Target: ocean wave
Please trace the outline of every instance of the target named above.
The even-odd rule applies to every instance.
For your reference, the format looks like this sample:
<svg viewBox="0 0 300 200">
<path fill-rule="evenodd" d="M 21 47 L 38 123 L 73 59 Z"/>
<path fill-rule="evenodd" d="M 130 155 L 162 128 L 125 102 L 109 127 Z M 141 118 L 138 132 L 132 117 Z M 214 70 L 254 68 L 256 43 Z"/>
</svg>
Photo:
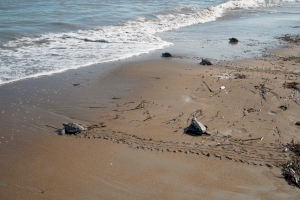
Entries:
<svg viewBox="0 0 300 200">
<path fill-rule="evenodd" d="M 239 9 L 262 8 L 276 2 L 275 0 L 231 0 L 217 5 L 208 7 L 203 9 L 194 5 L 187 5 L 180 8 L 176 8 L 173 13 L 168 10 L 168 14 L 160 14 L 154 15 L 153 19 L 148 20 L 144 17 L 138 17 L 133 20 L 126 21 L 116 26 L 108 26 L 100 27 L 88 30 L 79 30 L 75 32 L 61 33 L 51 33 L 39 35 L 38 37 L 24 37 L 8 42 L 3 45 L 7 49 L 0 49 L 0 54 L 1 58 L 0 63 L 0 84 L 28 78 L 60 72 L 65 70 L 77 68 L 94 64 L 119 60 L 146 53 L 172 44 L 154 35 L 157 33 L 177 29 L 187 26 L 213 21 L 222 16 L 225 11 Z"/>
</svg>

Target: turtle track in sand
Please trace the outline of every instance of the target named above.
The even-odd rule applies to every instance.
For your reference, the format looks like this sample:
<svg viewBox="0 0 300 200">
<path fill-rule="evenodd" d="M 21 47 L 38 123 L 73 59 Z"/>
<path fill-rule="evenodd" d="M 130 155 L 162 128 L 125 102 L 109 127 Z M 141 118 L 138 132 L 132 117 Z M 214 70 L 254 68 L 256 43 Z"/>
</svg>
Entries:
<svg viewBox="0 0 300 200">
<path fill-rule="evenodd" d="M 285 146 L 279 143 L 272 143 L 268 144 L 264 143 L 258 144 L 258 142 L 254 141 L 241 142 L 233 138 L 230 138 L 219 145 L 206 145 L 205 142 L 201 143 L 156 140 L 138 137 L 138 136 L 126 133 L 107 130 L 103 130 L 99 132 L 95 130 L 91 130 L 73 136 L 69 135 L 70 137 L 107 140 L 120 144 L 127 145 L 131 148 L 146 151 L 154 151 L 164 153 L 177 153 L 198 155 L 215 157 L 221 160 L 224 159 L 242 163 L 260 166 L 266 166 L 270 168 L 274 167 L 278 167 L 294 156 L 289 152 L 284 152 Z M 214 139 L 222 140 L 221 136 L 214 136 Z M 203 136 L 204 141 L 210 137 Z"/>
</svg>

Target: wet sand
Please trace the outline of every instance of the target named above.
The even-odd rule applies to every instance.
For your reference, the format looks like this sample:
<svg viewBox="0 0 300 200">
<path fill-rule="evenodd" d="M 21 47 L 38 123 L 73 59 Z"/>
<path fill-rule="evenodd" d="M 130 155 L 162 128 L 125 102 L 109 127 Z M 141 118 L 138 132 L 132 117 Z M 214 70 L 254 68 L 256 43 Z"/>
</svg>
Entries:
<svg viewBox="0 0 300 200">
<path fill-rule="evenodd" d="M 211 66 L 199 65 L 200 59 L 183 57 L 151 59 L 125 62 L 113 70 L 97 74 L 97 68 L 71 70 L 61 74 L 8 84 L 1 87 L 1 107 L 2 111 L 1 122 L 0 199 L 191 199 L 299 199 L 300 190 L 286 182 L 281 174 L 281 164 L 292 158 L 290 151 L 284 151 L 284 144 L 293 140 L 299 140 L 300 127 L 295 125 L 300 116 L 300 101 L 295 101 L 299 95 L 296 90 L 282 87 L 285 82 L 299 82 L 300 64 L 294 60 L 284 61 L 280 56 L 294 55 L 299 57 L 300 47 L 296 45 L 274 51 L 263 58 L 222 63 L 215 63 Z M 196 112 L 197 120 L 207 126 L 212 135 L 196 135 L 184 132 L 191 122 L 191 114 Z M 81 123 L 86 127 L 91 126 L 96 127 L 76 135 L 61 135 L 62 121 Z"/>
</svg>

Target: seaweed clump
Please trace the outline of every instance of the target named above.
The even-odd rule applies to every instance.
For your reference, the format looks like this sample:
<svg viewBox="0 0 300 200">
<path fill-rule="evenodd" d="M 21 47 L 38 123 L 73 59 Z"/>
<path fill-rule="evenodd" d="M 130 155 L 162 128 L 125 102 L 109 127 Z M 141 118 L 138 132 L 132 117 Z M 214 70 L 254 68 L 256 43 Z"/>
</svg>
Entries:
<svg viewBox="0 0 300 200">
<path fill-rule="evenodd" d="M 300 43 L 300 34 L 296 35 L 287 34 L 281 37 L 277 37 L 277 39 L 283 40 L 288 42 L 295 43 Z"/>
<path fill-rule="evenodd" d="M 292 139 L 292 142 L 287 144 L 287 148 L 291 151 L 295 153 L 295 158 L 294 158 L 283 165 L 283 175 L 284 175 L 286 180 L 294 184 L 298 187 L 300 188 L 300 162 L 299 158 L 300 152 L 300 143 L 295 143 Z"/>
</svg>

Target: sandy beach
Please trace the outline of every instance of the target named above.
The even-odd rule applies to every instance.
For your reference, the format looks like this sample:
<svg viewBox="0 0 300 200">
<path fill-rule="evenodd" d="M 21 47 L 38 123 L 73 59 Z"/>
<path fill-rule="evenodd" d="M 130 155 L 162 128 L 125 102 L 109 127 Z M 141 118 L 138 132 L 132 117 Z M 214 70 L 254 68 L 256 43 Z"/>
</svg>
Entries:
<svg viewBox="0 0 300 200">
<path fill-rule="evenodd" d="M 97 73 L 97 67 L 72 70 L 59 74 L 7 84 L 1 87 L 2 101 L 1 129 L 2 135 L 0 149 L 0 199 L 299 199 L 300 190 L 286 181 L 282 174 L 282 164 L 293 158 L 293 153 L 285 150 L 285 144 L 292 140 L 300 141 L 300 126 L 294 125 L 300 118 L 300 103 L 298 89 L 285 87 L 285 83 L 299 83 L 300 66 L 299 62 L 300 46 L 291 44 L 279 49 L 268 52 L 261 58 L 213 63 L 213 65 L 199 65 L 201 59 L 197 57 L 189 58 L 178 55 L 171 58 L 160 58 L 161 51 L 156 52 L 149 60 L 125 61 L 109 71 Z M 62 121 L 79 123 L 90 129 L 75 135 L 61 135 Z M 198 135 L 185 131 L 192 119 L 193 113 L 212 135 Z M 291 59 L 292 54 L 299 59 Z"/>
</svg>

